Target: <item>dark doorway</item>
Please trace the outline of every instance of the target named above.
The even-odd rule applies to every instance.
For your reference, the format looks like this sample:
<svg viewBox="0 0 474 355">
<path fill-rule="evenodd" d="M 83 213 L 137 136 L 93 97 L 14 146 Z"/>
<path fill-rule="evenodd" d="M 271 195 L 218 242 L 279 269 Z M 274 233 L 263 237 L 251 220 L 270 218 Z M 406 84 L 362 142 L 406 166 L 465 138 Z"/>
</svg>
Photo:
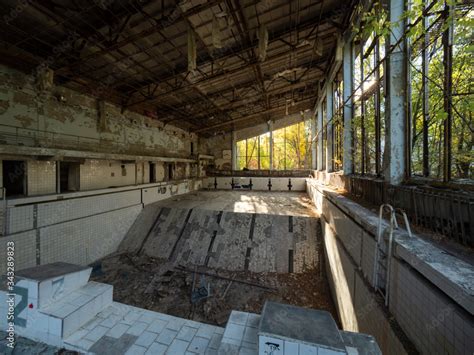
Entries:
<svg viewBox="0 0 474 355">
<path fill-rule="evenodd" d="M 149 163 L 149 182 L 151 183 L 155 183 L 156 181 L 156 164 L 154 163 Z"/>
<path fill-rule="evenodd" d="M 165 180 L 170 181 L 173 179 L 173 163 L 166 163 L 167 167 L 166 171 L 167 173 L 167 179 Z"/>
<path fill-rule="evenodd" d="M 168 180 L 170 180 L 170 182 L 173 178 L 173 164 L 170 163 L 168 166 Z"/>
<path fill-rule="evenodd" d="M 26 189 L 26 183 L 25 179 L 26 175 L 26 162 L 22 161 L 4 160 L 2 164 L 3 164 L 3 185 L 6 190 L 6 196 L 18 196 L 25 195 Z"/>
<path fill-rule="evenodd" d="M 79 191 L 79 174 L 80 164 L 75 162 L 66 162 L 62 161 L 60 164 L 60 193 L 66 192 Z"/>
</svg>

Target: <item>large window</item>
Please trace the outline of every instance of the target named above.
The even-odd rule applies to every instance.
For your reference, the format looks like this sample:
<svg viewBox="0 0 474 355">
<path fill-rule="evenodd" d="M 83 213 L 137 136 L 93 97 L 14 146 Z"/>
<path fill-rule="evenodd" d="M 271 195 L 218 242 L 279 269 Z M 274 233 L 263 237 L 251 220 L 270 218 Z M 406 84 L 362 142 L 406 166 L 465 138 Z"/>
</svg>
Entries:
<svg viewBox="0 0 474 355">
<path fill-rule="evenodd" d="M 259 157 L 259 148 L 258 150 L 259 142 L 259 137 L 254 137 L 237 142 L 237 163 L 238 169 L 258 169 Z"/>
<path fill-rule="evenodd" d="M 382 153 L 384 145 L 384 111 L 385 104 L 383 79 L 384 81 L 385 49 L 385 37 L 370 26 L 366 26 L 363 20 L 353 45 L 354 67 L 353 77 L 354 81 L 354 87 L 353 100 L 354 104 L 353 131 L 353 153 L 354 171 L 361 174 L 381 175 L 382 167 Z M 385 16 L 379 3 L 375 3 L 370 13 L 371 17 L 364 21 L 371 21 L 375 19 L 381 23 L 385 22 Z"/>
<path fill-rule="evenodd" d="M 272 131 L 273 141 L 273 153 L 270 149 L 270 132 L 258 136 L 242 140 L 237 142 L 237 170 L 245 169 L 254 170 L 259 169 L 266 170 L 270 169 L 279 170 L 311 169 L 311 130 L 309 119 L 290 126 Z M 271 156 L 272 154 L 273 167 L 270 166 Z"/>
<path fill-rule="evenodd" d="M 333 111 L 334 137 L 334 149 L 333 153 L 334 168 L 337 171 L 342 169 L 343 153 L 343 89 L 342 73 L 342 69 L 338 71 L 335 77 L 333 85 L 334 94 L 333 95 L 333 103 L 334 107 Z"/>
<path fill-rule="evenodd" d="M 474 178 L 472 163 L 473 161 L 474 131 L 472 115 L 473 90 L 472 73 L 474 61 L 472 54 L 473 37 L 472 26 L 474 15 L 474 4 L 464 4 L 450 5 L 452 2 L 411 0 L 409 4 L 409 39 L 411 52 L 409 62 L 411 93 L 410 97 L 411 119 L 411 175 L 447 180 L 463 178 Z"/>
</svg>

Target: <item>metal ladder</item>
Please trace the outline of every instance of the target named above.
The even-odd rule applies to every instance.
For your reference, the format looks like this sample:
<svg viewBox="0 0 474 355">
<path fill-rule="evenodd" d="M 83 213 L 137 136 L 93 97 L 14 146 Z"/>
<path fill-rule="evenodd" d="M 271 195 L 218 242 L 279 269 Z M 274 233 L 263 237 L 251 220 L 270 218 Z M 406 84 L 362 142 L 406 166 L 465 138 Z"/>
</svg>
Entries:
<svg viewBox="0 0 474 355">
<path fill-rule="evenodd" d="M 1 188 L 2 194 L 2 199 L 0 205 L 0 233 L 1 237 L 6 235 L 7 217 L 7 209 L 6 192 L 6 188 L 2 187 L 4 188 Z"/>
<path fill-rule="evenodd" d="M 377 238 L 375 248 L 375 256 L 373 278 L 375 291 L 381 294 L 385 301 L 385 306 L 388 306 L 390 279 L 390 273 L 393 237 L 393 231 L 399 228 L 396 216 L 397 210 L 403 217 L 409 237 L 412 237 L 411 229 L 408 220 L 406 213 L 400 209 L 395 210 L 390 204 L 381 204 L 379 211 L 379 219 L 377 231 Z M 389 226 L 388 237 L 383 236 L 386 229 L 382 230 L 382 224 L 384 212 L 389 212 Z"/>
</svg>

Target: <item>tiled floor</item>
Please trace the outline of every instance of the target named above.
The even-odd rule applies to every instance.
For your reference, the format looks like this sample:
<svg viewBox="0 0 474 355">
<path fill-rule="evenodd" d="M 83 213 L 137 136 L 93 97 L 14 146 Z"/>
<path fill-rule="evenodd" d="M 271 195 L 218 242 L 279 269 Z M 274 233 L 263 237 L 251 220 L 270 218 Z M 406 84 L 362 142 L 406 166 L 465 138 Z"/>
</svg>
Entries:
<svg viewBox="0 0 474 355">
<path fill-rule="evenodd" d="M 285 215 L 314 217 L 318 216 L 314 206 L 306 193 L 302 192 L 237 191 L 199 191 L 175 197 L 162 202 L 158 202 L 157 205 L 172 208 L 190 209 L 195 208 L 218 211 L 254 213 L 277 215 Z"/>
<path fill-rule="evenodd" d="M 147 206 L 141 213 L 119 247 L 119 251 L 136 252 L 141 251 L 150 257 L 169 260 L 177 264 L 188 265 L 201 265 L 235 271 L 298 273 L 315 267 L 319 262 L 317 252 L 317 220 L 313 208 L 307 206 L 307 197 L 304 193 L 292 192 L 229 191 L 199 191 Z"/>
<path fill-rule="evenodd" d="M 224 332 L 224 328 L 213 326 L 142 309 L 115 302 L 64 341 L 67 346 L 86 353 L 101 354 L 134 354 L 151 354 L 155 355 L 162 354 L 216 354 Z"/>
</svg>

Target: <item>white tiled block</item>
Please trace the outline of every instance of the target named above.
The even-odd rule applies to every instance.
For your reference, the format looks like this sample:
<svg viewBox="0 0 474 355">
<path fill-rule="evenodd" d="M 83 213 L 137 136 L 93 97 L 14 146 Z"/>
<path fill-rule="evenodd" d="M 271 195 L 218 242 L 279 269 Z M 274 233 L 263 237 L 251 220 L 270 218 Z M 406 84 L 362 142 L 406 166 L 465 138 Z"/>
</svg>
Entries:
<svg viewBox="0 0 474 355">
<path fill-rule="evenodd" d="M 287 355 L 299 354 L 299 346 L 298 344 L 293 342 L 285 341 L 284 344 L 284 354 Z"/>
<path fill-rule="evenodd" d="M 232 323 L 228 323 L 224 332 L 223 338 L 227 338 L 234 339 L 240 341 L 242 340 L 244 334 L 245 326 L 237 324 Z"/>
<path fill-rule="evenodd" d="M 249 313 L 237 311 L 232 311 L 228 321 L 230 323 L 232 323 L 246 326 L 249 314 Z"/>
<path fill-rule="evenodd" d="M 317 350 L 317 354 L 320 355 L 343 355 L 347 354 L 345 352 L 337 351 L 335 350 L 322 347 L 318 347 Z"/>
<path fill-rule="evenodd" d="M 48 333 L 49 327 L 49 317 L 46 315 L 41 313 L 41 312 L 35 311 L 37 312 L 33 312 L 29 313 L 31 314 L 30 318 L 27 323 L 27 329 L 35 329 L 42 332 L 47 333 Z"/>
<path fill-rule="evenodd" d="M 60 302 L 53 304 L 49 307 L 42 309 L 42 313 L 49 316 L 57 318 L 62 322 L 61 327 L 62 331 L 61 335 L 66 338 L 83 325 L 88 322 L 102 310 L 112 302 L 112 293 L 113 287 L 110 285 L 91 282 L 91 284 L 74 291 L 63 297 Z"/>
<path fill-rule="evenodd" d="M 55 335 L 63 337 L 62 336 L 62 320 L 58 318 L 50 317 L 48 317 L 48 331 L 49 333 Z"/>
<path fill-rule="evenodd" d="M 280 339 L 264 336 L 260 335 L 262 336 L 259 336 L 259 355 L 265 355 L 271 353 L 274 355 L 283 355 L 284 353 L 284 341 Z"/>
<path fill-rule="evenodd" d="M 92 269 L 93 268 L 89 268 L 70 274 L 68 274 L 64 276 L 64 285 L 65 291 L 66 293 L 80 288 L 84 286 L 88 283 Z"/>
<path fill-rule="evenodd" d="M 39 295 L 38 300 L 38 306 L 39 308 L 43 308 L 51 303 L 52 299 L 53 292 L 52 291 L 52 280 L 45 280 L 47 281 L 40 282 L 39 286 L 38 295 Z"/>
<path fill-rule="evenodd" d="M 318 355 L 318 348 L 314 346 L 312 346 L 305 344 L 299 344 L 299 355 Z"/>
</svg>

